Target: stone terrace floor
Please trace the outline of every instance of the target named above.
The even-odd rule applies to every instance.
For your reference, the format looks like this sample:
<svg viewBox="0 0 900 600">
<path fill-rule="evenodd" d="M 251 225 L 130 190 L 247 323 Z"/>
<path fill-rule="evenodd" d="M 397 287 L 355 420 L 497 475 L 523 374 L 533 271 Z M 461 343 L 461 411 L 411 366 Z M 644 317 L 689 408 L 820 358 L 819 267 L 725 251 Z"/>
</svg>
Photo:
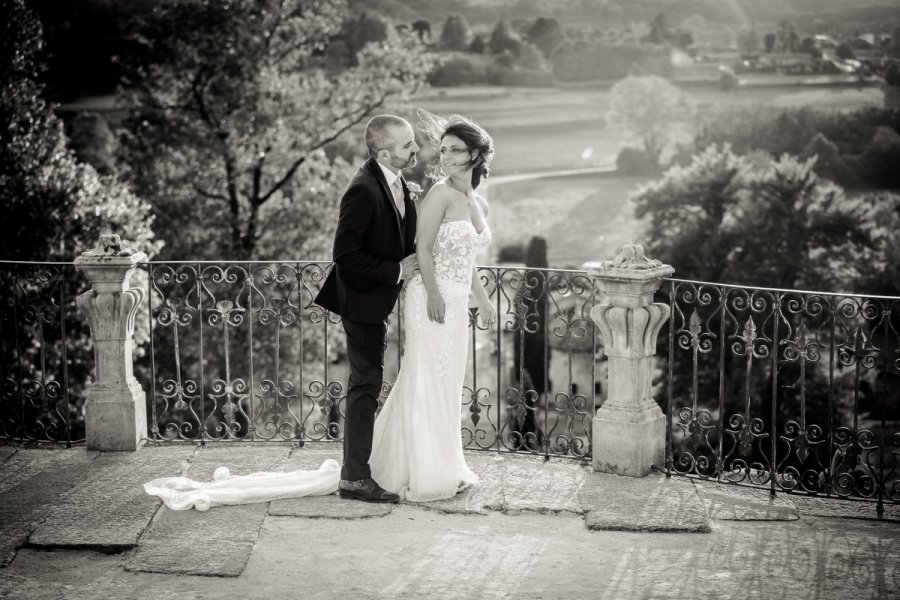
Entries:
<svg viewBox="0 0 900 600">
<path fill-rule="evenodd" d="M 890 505 L 880 521 L 872 504 L 779 495 L 772 501 L 767 492 L 657 475 L 636 479 L 593 473 L 589 467 L 572 461 L 482 452 L 467 453 L 468 464 L 481 476 L 481 484 L 449 500 L 424 504 L 376 505 L 344 500 L 335 495 L 211 509 L 207 512 L 172 512 L 144 493 L 141 484 L 154 478 L 181 474 L 208 481 L 217 466 L 228 465 L 233 474 L 316 467 L 327 457 L 339 459 L 340 446 L 328 444 L 298 446 L 258 445 L 150 446 L 129 454 L 0 446 L 0 598 L 167 598 L 466 598 L 566 599 L 759 598 L 900 598 L 900 506 Z"/>
</svg>

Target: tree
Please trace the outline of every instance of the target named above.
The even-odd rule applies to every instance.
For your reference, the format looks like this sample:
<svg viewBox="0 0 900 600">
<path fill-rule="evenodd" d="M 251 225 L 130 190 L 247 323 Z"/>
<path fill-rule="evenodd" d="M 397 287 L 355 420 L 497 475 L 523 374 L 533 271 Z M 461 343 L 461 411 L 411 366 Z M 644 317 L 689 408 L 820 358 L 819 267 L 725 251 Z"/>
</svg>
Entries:
<svg viewBox="0 0 900 600">
<path fill-rule="evenodd" d="M 801 41 L 798 49 L 800 52 L 808 54 L 814 58 L 818 58 L 821 57 L 821 51 L 817 47 L 815 41 L 812 37 L 806 36 Z"/>
<path fill-rule="evenodd" d="M 69 144 L 79 161 L 89 164 L 95 168 L 98 172 L 104 175 L 112 174 L 115 169 L 115 157 L 117 150 L 117 139 L 108 122 L 101 115 L 91 112 L 80 112 L 67 125 Z"/>
<path fill-rule="evenodd" d="M 814 159 L 802 160 L 786 154 L 777 159 L 736 154 L 727 146 L 714 145 L 696 155 L 688 166 L 670 168 L 661 180 L 642 187 L 632 197 L 636 216 L 647 220 L 648 254 L 677 267 L 680 278 L 760 287 L 831 290 L 856 290 L 872 281 L 887 283 L 896 276 L 897 216 L 898 203 L 866 195 L 849 198 L 840 187 L 815 174 Z M 725 419 L 740 406 L 745 382 L 753 399 L 761 398 L 760 415 L 770 431 L 796 415 L 785 384 L 802 377 L 796 362 L 780 361 L 777 376 L 781 385 L 774 410 L 770 390 L 774 390 L 772 369 L 763 366 L 756 378 L 742 378 L 746 364 L 742 357 L 726 350 L 723 363 L 709 362 L 691 365 L 691 352 L 676 353 L 672 383 L 676 397 L 688 396 L 691 385 L 696 386 L 698 399 L 710 399 L 705 408 L 713 408 L 720 384 L 724 381 Z M 804 319 L 801 313 L 817 318 L 829 313 L 828 305 L 816 306 L 814 297 L 800 310 L 784 309 L 777 318 L 766 318 L 767 292 L 740 297 L 740 292 L 732 294 L 722 315 L 725 330 L 738 334 L 753 313 L 761 335 L 773 339 L 776 320 L 783 340 L 804 320 L 809 326 L 815 319 Z M 806 410 L 820 425 L 829 405 L 829 378 L 827 361 L 806 371 Z M 672 320 L 676 327 L 686 327 L 694 307 L 704 320 L 704 305 L 715 307 L 720 297 L 715 285 L 700 287 L 700 294 L 709 294 L 709 300 L 699 300 L 696 291 L 686 303 L 687 293 L 676 301 L 684 310 Z M 876 343 L 896 344 L 895 336 L 882 333 Z M 878 397 L 866 392 L 867 382 L 860 387 L 861 401 Z M 887 399 L 897 396 L 891 389 L 882 389 L 880 396 Z M 879 365 L 867 377 L 871 381 L 882 376 Z M 883 378 L 896 385 L 897 372 L 889 366 L 892 373 Z M 854 387 L 853 381 L 845 379 L 835 387 Z M 792 294 L 785 294 L 787 301 L 778 299 L 781 307 L 788 307 Z M 892 293 L 873 288 L 862 288 L 868 293 Z M 852 378 L 852 369 L 834 376 Z M 729 346 L 735 337 L 720 340 Z M 696 379 L 691 381 L 692 369 L 696 369 Z"/>
<path fill-rule="evenodd" d="M 78 161 L 67 145 L 62 123 L 49 104 L 42 99 L 43 45 L 40 23 L 22 0 L 2 2 L 2 34 L 0 38 L 0 76 L 4 82 L 0 96 L 0 200 L 5 208 L 2 222 L 3 258 L 14 260 L 72 260 L 81 252 L 94 246 L 102 230 L 119 233 L 123 239 L 152 255 L 160 246 L 150 230 L 151 218 L 148 205 L 133 194 L 113 176 L 101 177 L 94 168 Z"/>
<path fill-rule="evenodd" d="M 665 43 L 672 38 L 671 32 L 669 30 L 665 15 L 664 13 L 658 13 L 650 23 L 650 32 L 645 40 L 656 45 Z"/>
<path fill-rule="evenodd" d="M 680 49 L 687 51 L 688 48 L 694 44 L 694 38 L 692 34 L 688 31 L 681 31 L 677 37 L 677 44 Z"/>
<path fill-rule="evenodd" d="M 351 66 L 357 66 L 356 56 L 366 45 L 373 42 L 381 43 L 394 38 L 394 29 L 390 22 L 381 16 L 373 14 L 367 11 L 363 11 L 356 20 L 346 20 L 339 35 L 349 44 L 352 58 Z M 329 3 L 327 1 L 321 4 Z"/>
<path fill-rule="evenodd" d="M 782 52 L 796 52 L 798 45 L 798 38 L 793 24 L 785 19 L 779 22 L 778 27 L 777 35 L 779 46 Z"/>
<path fill-rule="evenodd" d="M 773 33 L 767 33 L 764 37 L 764 44 L 766 53 L 772 53 L 774 49 L 776 40 L 776 35 Z"/>
<path fill-rule="evenodd" d="M 758 50 L 758 37 L 756 31 L 752 28 L 747 28 L 738 33 L 738 47 L 742 57 L 747 58 L 754 56 Z"/>
<path fill-rule="evenodd" d="M 660 77 L 653 75 L 641 77 L 631 76 L 616 83 L 610 91 L 610 107 L 606 115 L 606 122 L 611 127 L 621 129 L 634 135 L 640 139 L 643 149 L 654 163 L 660 164 L 666 154 L 674 151 L 678 144 L 689 140 L 696 112 L 696 106 L 693 100 L 671 83 Z"/>
<path fill-rule="evenodd" d="M 520 66 L 527 69 L 543 69 L 546 65 L 546 61 L 541 51 L 536 47 L 530 43 L 525 42 L 521 45 L 519 54 L 517 58 L 516 63 Z"/>
<path fill-rule="evenodd" d="M 515 297 L 515 311 L 521 316 L 523 329 L 513 339 L 514 369 L 517 379 L 522 372 L 523 405 L 519 409 L 513 429 L 517 435 L 514 439 L 522 449 L 540 450 L 544 443 L 544 433 L 536 417 L 539 405 L 542 401 L 549 403 L 547 396 L 551 385 L 545 376 L 545 370 L 549 370 L 547 347 L 547 309 L 550 290 L 547 272 L 533 269 L 546 269 L 548 265 L 546 240 L 541 237 L 532 237 L 524 251 L 524 263 L 530 269 L 525 271 L 523 280 Z"/>
<path fill-rule="evenodd" d="M 900 63 L 892 62 L 885 71 L 884 104 L 885 108 L 889 110 L 900 110 Z"/>
<path fill-rule="evenodd" d="M 0 259 L 19 261 L 71 261 L 82 252 L 96 246 L 101 233 L 119 233 L 126 245 L 137 247 L 153 257 L 162 244 L 154 238 L 149 205 L 136 196 L 111 173 L 101 177 L 92 166 L 79 162 L 67 147 L 62 122 L 43 98 L 43 42 L 40 22 L 21 0 L 0 1 L 0 76 L 4 82 L 0 94 L 0 205 L 4 206 L 0 228 Z M 7 393 L 43 396 L 44 405 L 22 406 L 18 419 L 6 412 L 0 418 L 16 425 L 6 431 L 9 436 L 66 437 L 65 418 L 70 418 L 72 440 L 84 436 L 82 404 L 92 365 L 90 335 L 86 322 L 71 317 L 77 314 L 74 297 L 85 285 L 73 269 L 61 266 L 21 266 L 0 268 L 0 287 L 5 301 L 0 305 L 0 318 L 4 323 L 4 335 L 0 342 L 0 365 L 16 365 L 17 378 L 0 381 Z M 67 391 L 48 409 L 47 402 L 54 402 L 50 387 L 63 381 L 60 364 L 64 346 L 67 352 Z M 146 320 L 140 319 L 134 335 L 139 344 L 147 338 Z M 20 303 L 17 320 L 4 312 L 16 302 Z M 40 324 L 40 337 L 28 323 L 30 319 Z M 63 341 L 59 324 L 66 322 L 66 337 Z M 68 291 L 64 296 L 55 293 L 57 284 Z M 15 430 L 21 418 L 27 431 Z M 135 276 L 135 285 L 142 286 L 140 271 Z M 30 430 L 37 423 L 39 431 Z"/>
<path fill-rule="evenodd" d="M 492 32 L 488 45 L 493 54 L 503 54 L 508 52 L 515 55 L 519 53 L 522 41 L 518 34 L 513 31 L 509 24 L 505 21 L 501 20 L 496 25 Z"/>
<path fill-rule="evenodd" d="M 799 289 L 845 288 L 857 281 L 865 268 L 874 244 L 869 233 L 869 210 L 865 200 L 848 198 L 840 187 L 818 176 L 813 169 L 816 158 L 804 160 L 789 155 L 757 164 L 747 156 L 735 155 L 729 147 L 713 145 L 696 156 L 689 166 L 671 168 L 660 181 L 645 186 L 632 196 L 638 218 L 649 217 L 647 252 L 670 264 L 679 265 L 679 272 L 686 278 L 760 286 Z"/>
<path fill-rule="evenodd" d="M 470 27 L 464 15 L 451 14 L 446 18 L 441 35 L 441 46 L 450 50 L 457 50 L 462 51 L 468 49 L 469 40 L 471 33 Z"/>
<path fill-rule="evenodd" d="M 843 60 L 852 60 L 856 58 L 855 54 L 851 48 L 845 43 L 840 43 L 835 49 L 835 55 L 839 58 Z"/>
<path fill-rule="evenodd" d="M 423 43 L 429 43 L 431 40 L 431 26 L 429 22 L 425 20 L 418 20 L 412 23 L 412 30 L 419 36 L 419 40 Z"/>
<path fill-rule="evenodd" d="M 145 196 L 152 199 L 160 216 L 160 226 L 170 231 L 193 224 L 198 239 L 174 238 L 170 253 L 178 258 L 251 258 L 256 255 L 262 209 L 267 203 L 285 201 L 302 211 L 299 178 L 308 160 L 392 98 L 403 99 L 420 89 L 432 64 L 415 38 L 399 39 L 393 28 L 381 43 L 366 45 L 354 55 L 357 66 L 336 72 L 324 69 L 324 51 L 340 31 L 347 7 L 341 0 L 302 1 L 298 0 L 237 0 L 227 3 L 210 0 L 175 0 L 160 6 L 135 29 L 136 50 L 121 59 L 129 74 L 121 95 L 126 105 L 133 107 L 125 124 L 126 134 L 122 154 L 132 179 Z M 356 28 L 376 20 L 356 19 Z"/>
<path fill-rule="evenodd" d="M 541 50 L 545 57 L 550 58 L 553 52 L 568 38 L 557 20 L 551 18 L 539 17 L 530 28 L 527 34 L 527 40 Z"/>
<path fill-rule="evenodd" d="M 482 54 L 486 51 L 487 47 L 482 36 L 477 34 L 473 39 L 469 47 L 469 52 L 476 54 Z"/>
<path fill-rule="evenodd" d="M 900 26 L 897 26 L 892 32 L 890 44 L 886 52 L 891 56 L 895 58 L 900 58 Z"/>
</svg>

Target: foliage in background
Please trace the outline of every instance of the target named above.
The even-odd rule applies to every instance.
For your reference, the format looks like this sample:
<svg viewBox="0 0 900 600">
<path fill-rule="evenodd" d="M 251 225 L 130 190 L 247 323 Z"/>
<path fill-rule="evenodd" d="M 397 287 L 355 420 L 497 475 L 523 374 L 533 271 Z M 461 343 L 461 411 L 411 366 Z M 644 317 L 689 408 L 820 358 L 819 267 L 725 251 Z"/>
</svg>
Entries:
<svg viewBox="0 0 900 600">
<path fill-rule="evenodd" d="M 726 145 L 712 145 L 693 157 L 689 165 L 671 167 L 660 180 L 646 185 L 632 195 L 637 217 L 647 219 L 647 254 L 675 266 L 677 278 L 760 287 L 870 294 L 900 295 L 897 262 L 900 245 L 900 196 L 885 192 L 849 195 L 839 186 L 815 173 L 815 157 L 805 160 L 786 154 L 778 158 L 759 152 L 741 156 Z M 744 393 L 742 386 L 747 381 L 750 397 L 761 402 L 760 415 L 771 415 L 772 373 L 769 365 L 762 365 L 761 376 L 748 381 L 744 375 L 744 358 L 727 353 L 724 369 L 726 415 L 739 409 Z M 881 406 L 877 398 L 890 399 L 900 383 L 895 370 L 879 368 L 866 372 L 860 386 L 860 410 L 864 412 Z M 819 368 L 806 372 L 807 414 L 822 415 L 828 407 L 828 370 Z M 719 373 L 714 361 L 698 370 L 698 398 L 718 399 Z M 687 397 L 691 375 L 690 353 L 677 353 L 673 384 L 677 397 Z M 843 402 L 853 395 L 852 369 L 836 374 L 836 387 Z M 778 389 L 778 422 L 795 417 L 784 399 L 792 391 L 781 385 Z M 778 377 L 782 383 L 800 378 L 796 363 L 781 365 Z M 882 343 L 888 343 L 887 356 L 894 356 L 896 337 L 882 331 Z M 845 418 L 853 409 L 845 403 L 834 408 Z M 666 340 L 661 340 L 660 356 L 667 361 Z M 773 320 L 757 323 L 758 327 L 771 329 Z M 889 410 L 896 412 L 895 402 Z"/>
<path fill-rule="evenodd" d="M 692 98 L 664 79 L 657 76 L 629 77 L 615 84 L 610 91 L 610 106 L 605 118 L 609 127 L 622 130 L 634 135 L 640 142 L 641 146 L 651 164 L 664 164 L 675 152 L 679 145 L 690 142 L 696 113 L 696 104 Z"/>
<path fill-rule="evenodd" d="M 440 40 L 441 46 L 446 49 L 460 51 L 468 49 L 471 35 L 471 29 L 465 16 L 453 14 L 447 17 L 444 23 Z"/>
<path fill-rule="evenodd" d="M 759 150 L 778 156 L 785 153 L 805 157 L 818 156 L 815 169 L 818 174 L 849 188 L 892 189 L 900 188 L 900 171 L 895 166 L 900 163 L 900 112 L 872 108 L 848 112 L 819 111 L 809 108 L 787 109 L 759 106 L 755 107 L 729 107 L 707 116 L 701 122 L 693 145 L 698 151 L 715 144 L 729 143 L 736 154 L 745 154 Z"/>
<path fill-rule="evenodd" d="M 0 227 L 0 259 L 26 261 L 71 261 L 82 252 L 96 246 L 101 233 L 118 233 L 128 246 L 136 246 L 152 256 L 163 246 L 151 229 L 150 205 L 138 197 L 109 170 L 102 176 L 90 165 L 79 161 L 67 146 L 62 123 L 42 96 L 44 89 L 40 79 L 44 66 L 42 31 L 38 19 L 21 0 L 0 1 L 0 123 L 0 204 L 5 208 Z M 0 338 L 0 360 L 3 364 L 3 397 L 30 398 L 30 404 L 22 401 L 21 414 L 11 420 L 24 424 L 25 432 L 11 433 L 4 422 L 7 435 L 40 437 L 58 435 L 62 428 L 52 415 L 72 419 L 72 439 L 83 436 L 81 408 L 92 365 L 88 326 L 77 315 L 74 296 L 84 290 L 84 281 L 71 266 L 3 266 L 0 275 L 0 320 L 5 333 Z M 145 323 L 139 323 L 135 336 L 139 343 L 148 338 Z M 67 370 L 69 389 L 55 394 Z M 49 400 L 56 406 L 49 412 L 37 409 Z M 63 363 L 63 343 L 67 352 L 67 362 Z M 62 325 L 67 327 L 65 341 L 62 336 Z"/>
<path fill-rule="evenodd" d="M 233 259 L 257 257 L 266 205 L 294 206 L 298 222 L 313 189 L 325 189 L 305 166 L 320 150 L 393 98 L 404 100 L 421 88 L 432 63 L 413 36 L 402 38 L 390 27 L 382 41 L 365 45 L 355 56 L 355 67 L 328 70 L 327 48 L 341 30 L 347 11 L 342 0 L 319 0 L 315 2 L 233 0 L 228 2 L 179 0 L 159 7 L 136 28 L 138 50 L 121 59 L 129 76 L 122 89 L 122 99 L 131 109 L 122 155 L 135 186 L 152 202 L 159 216 L 159 229 L 177 230 L 186 222 L 201 224 L 194 239 L 174 239 L 168 254 L 179 259 L 212 257 Z M 334 224 L 331 213 L 325 222 L 307 223 L 317 232 Z M 290 219 L 281 221 L 284 227 L 294 226 Z"/>
<path fill-rule="evenodd" d="M 638 218 L 648 217 L 648 254 L 669 264 L 677 265 L 679 277 L 756 286 L 802 289 L 852 290 L 864 267 L 877 257 L 878 244 L 871 229 L 871 216 L 878 203 L 868 196 L 849 198 L 839 186 L 817 175 L 814 170 L 815 159 L 803 160 L 786 154 L 778 158 L 741 156 L 727 146 L 713 145 L 695 156 L 689 165 L 671 167 L 662 178 L 639 189 L 632 197 Z"/>
<path fill-rule="evenodd" d="M 150 229 L 152 219 L 148 204 L 137 197 L 113 176 L 102 176 L 90 165 L 80 162 L 67 147 L 62 123 L 42 96 L 43 86 L 39 80 L 43 69 L 42 40 L 40 23 L 21 1 L 3 1 L 2 28 L 0 35 L 0 76 L 4 83 L 0 95 L 0 199 L 5 209 L 0 231 L 3 247 L 2 258 L 10 260 L 72 260 L 82 251 L 95 245 L 101 232 L 111 230 L 152 255 L 161 245 Z"/>
</svg>

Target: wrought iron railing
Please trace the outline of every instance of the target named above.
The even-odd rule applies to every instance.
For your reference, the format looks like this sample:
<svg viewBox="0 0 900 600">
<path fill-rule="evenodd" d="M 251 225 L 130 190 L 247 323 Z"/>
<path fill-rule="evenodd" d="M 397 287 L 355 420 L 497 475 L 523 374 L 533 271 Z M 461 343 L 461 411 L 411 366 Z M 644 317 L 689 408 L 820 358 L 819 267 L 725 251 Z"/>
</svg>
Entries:
<svg viewBox="0 0 900 600">
<path fill-rule="evenodd" d="M 312 301 L 325 278 L 328 262 L 249 262 L 148 262 L 150 349 L 143 367 L 147 371 L 151 439 L 159 441 L 341 441 L 347 376 L 343 331 L 338 317 L 318 307 Z M 522 451 L 551 456 L 585 457 L 590 455 L 591 418 L 600 395 L 595 363 L 597 343 L 589 313 L 594 297 L 591 279 L 585 272 L 486 266 L 479 271 L 500 315 L 499 322 L 488 330 L 470 318 L 469 366 L 462 395 L 461 434 L 466 448 Z M 382 401 L 388 396 L 402 357 L 402 298 L 390 319 Z"/>
<path fill-rule="evenodd" d="M 67 445 L 84 440 L 83 398 L 92 365 L 90 337 L 87 326 L 76 313 L 74 298 L 86 285 L 70 262 L 47 262 L 29 263 L 0 261 L 0 440 L 14 440 L 28 442 L 63 442 Z"/>
<path fill-rule="evenodd" d="M 667 346 L 664 382 L 663 405 L 668 407 L 667 473 L 768 488 L 773 493 L 780 491 L 877 502 L 880 512 L 885 501 L 900 502 L 900 298 L 754 288 L 673 279 L 665 281 L 660 292 L 673 309 L 668 338 L 659 338 Z"/>
</svg>

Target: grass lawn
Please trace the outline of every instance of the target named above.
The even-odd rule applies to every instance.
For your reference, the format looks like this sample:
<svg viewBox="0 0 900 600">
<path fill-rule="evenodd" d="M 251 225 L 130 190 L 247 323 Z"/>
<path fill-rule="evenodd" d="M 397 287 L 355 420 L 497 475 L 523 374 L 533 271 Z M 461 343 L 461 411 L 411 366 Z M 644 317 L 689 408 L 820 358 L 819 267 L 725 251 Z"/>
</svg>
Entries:
<svg viewBox="0 0 900 600">
<path fill-rule="evenodd" d="M 635 219 L 632 205 L 626 201 L 630 193 L 647 180 L 646 178 L 625 177 L 614 174 L 592 175 L 541 179 L 510 183 L 486 190 L 491 207 L 490 220 L 493 233 L 494 257 L 501 246 L 511 244 L 525 244 L 532 236 L 542 236 L 547 240 L 549 265 L 559 268 L 580 268 L 584 262 L 611 258 L 620 245 L 626 243 L 642 243 L 640 222 Z"/>
</svg>

